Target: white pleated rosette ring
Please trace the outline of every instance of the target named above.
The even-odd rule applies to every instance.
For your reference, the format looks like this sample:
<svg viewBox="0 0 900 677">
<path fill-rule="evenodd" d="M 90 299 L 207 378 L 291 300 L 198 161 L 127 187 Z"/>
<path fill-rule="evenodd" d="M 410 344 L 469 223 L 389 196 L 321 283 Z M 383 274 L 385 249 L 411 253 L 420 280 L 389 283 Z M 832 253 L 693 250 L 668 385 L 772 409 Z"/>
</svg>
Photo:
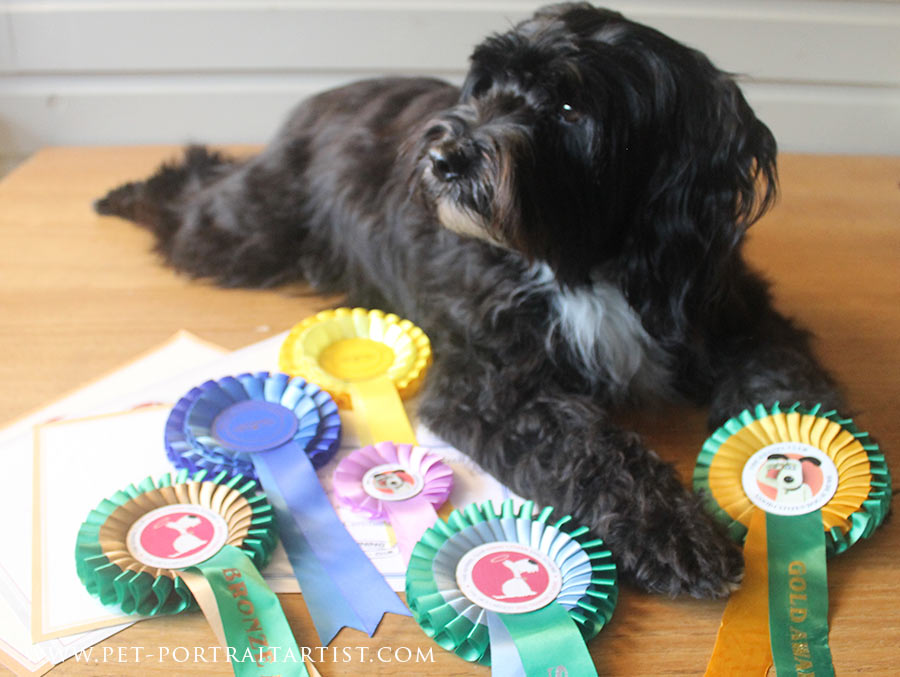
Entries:
<svg viewBox="0 0 900 677">
<path fill-rule="evenodd" d="M 366 514 L 371 519 L 381 519 L 389 521 L 395 531 L 398 546 L 405 563 L 408 563 L 413 548 L 425 532 L 437 519 L 437 510 L 447 501 L 453 485 L 452 471 L 437 454 L 423 447 L 386 441 L 353 451 L 338 464 L 333 476 L 333 486 L 335 494 L 341 502 L 352 509 Z"/>
</svg>

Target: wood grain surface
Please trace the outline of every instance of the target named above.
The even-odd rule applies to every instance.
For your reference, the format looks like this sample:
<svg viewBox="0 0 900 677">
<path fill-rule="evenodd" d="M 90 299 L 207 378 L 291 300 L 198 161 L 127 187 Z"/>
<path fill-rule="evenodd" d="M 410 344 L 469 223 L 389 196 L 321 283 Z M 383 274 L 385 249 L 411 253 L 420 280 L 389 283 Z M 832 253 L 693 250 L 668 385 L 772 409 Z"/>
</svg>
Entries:
<svg viewBox="0 0 900 677">
<path fill-rule="evenodd" d="M 112 185 L 143 176 L 177 150 L 168 147 L 52 148 L 39 152 L 0 183 L 0 421 L 9 421 L 114 369 L 183 328 L 233 350 L 281 331 L 310 313 L 336 303 L 334 299 L 303 295 L 299 289 L 260 291 L 222 290 L 181 277 L 158 264 L 148 233 L 116 219 L 95 216 L 90 203 Z M 900 157 L 786 156 L 780 157 L 781 197 L 777 207 L 751 230 L 747 257 L 774 282 L 778 307 L 797 318 L 817 335 L 816 351 L 844 384 L 858 425 L 878 438 L 896 475 L 900 472 L 900 386 Z M 897 675 L 900 662 L 900 564 L 900 526 L 892 519 L 872 538 L 829 563 L 831 644 L 837 674 Z M 589 646 L 602 676 L 702 675 L 711 651 L 725 602 L 652 597 L 625 586 L 613 621 Z M 71 659 L 53 669 L 52 675 L 229 675 L 232 671 L 222 657 L 213 661 L 214 638 L 200 613 L 141 622 L 97 646 L 89 664 Z M 488 675 L 490 670 L 469 665 L 430 642 L 411 619 L 388 615 L 373 638 L 345 629 L 323 653 L 311 649 L 322 675 Z M 706 436 L 705 411 L 689 408 L 623 413 L 622 420 L 641 432 L 662 457 L 675 463 L 687 483 L 698 451 Z M 300 646 L 314 646 L 314 632 L 301 595 L 280 595 Z"/>
</svg>

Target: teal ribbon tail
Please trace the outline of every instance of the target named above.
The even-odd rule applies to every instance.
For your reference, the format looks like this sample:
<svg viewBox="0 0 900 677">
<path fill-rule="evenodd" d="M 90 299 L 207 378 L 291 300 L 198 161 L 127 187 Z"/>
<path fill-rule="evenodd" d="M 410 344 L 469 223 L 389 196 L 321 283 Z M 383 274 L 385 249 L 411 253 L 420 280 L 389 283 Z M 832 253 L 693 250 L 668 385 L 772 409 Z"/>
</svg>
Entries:
<svg viewBox="0 0 900 677">
<path fill-rule="evenodd" d="M 770 637 L 774 663 L 778 677 L 797 676 L 834 677 L 834 670 L 828 640 L 828 592 L 826 562 L 826 541 L 820 509 L 803 515 L 782 516 L 766 514 L 769 584 L 769 613 Z"/>
<path fill-rule="evenodd" d="M 526 677 L 544 677 L 548 675 L 566 675 L 582 677 L 596 677 L 597 673 L 581 632 L 567 611 L 555 601 L 540 609 L 522 614 L 497 614 L 509 633 L 518 651 Z"/>
<path fill-rule="evenodd" d="M 209 581 L 223 625 L 234 673 L 238 677 L 263 677 L 274 675 L 285 677 L 309 677 L 308 671 L 280 603 L 249 558 L 237 547 L 226 545 L 212 557 L 191 568 L 197 570 Z"/>
</svg>

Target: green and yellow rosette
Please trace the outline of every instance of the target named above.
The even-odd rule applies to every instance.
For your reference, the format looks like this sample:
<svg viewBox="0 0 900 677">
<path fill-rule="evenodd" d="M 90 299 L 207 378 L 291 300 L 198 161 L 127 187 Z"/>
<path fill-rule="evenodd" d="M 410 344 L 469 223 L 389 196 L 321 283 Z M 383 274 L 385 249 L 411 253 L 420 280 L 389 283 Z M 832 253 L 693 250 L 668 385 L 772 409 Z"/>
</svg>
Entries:
<svg viewBox="0 0 900 677">
<path fill-rule="evenodd" d="M 300 376 L 320 386 L 330 394 L 341 408 L 359 410 L 366 422 L 366 430 L 360 432 L 364 446 L 388 440 L 400 444 L 417 444 L 401 400 L 413 396 L 419 389 L 432 359 L 430 343 L 424 332 L 409 321 L 378 310 L 340 308 L 321 312 L 300 322 L 290 332 L 280 350 L 279 365 L 281 370 L 293 376 Z"/>
<path fill-rule="evenodd" d="M 75 555 L 78 576 L 91 594 L 129 614 L 152 616 L 181 613 L 199 606 L 228 653 L 235 675 L 259 677 L 272 674 L 309 675 L 279 601 L 258 572 L 267 562 L 278 540 L 271 507 L 256 482 L 240 475 L 229 476 L 224 472 L 210 478 L 204 470 L 191 475 L 186 469 L 175 475 L 165 475 L 155 482 L 151 477 L 115 493 L 92 510 L 78 532 Z"/>
<path fill-rule="evenodd" d="M 776 403 L 770 410 L 761 405 L 728 421 L 704 443 L 694 473 L 694 489 L 704 494 L 707 507 L 737 541 L 744 541 L 745 575 L 740 589 L 733 593 L 726 608 L 707 675 L 763 674 L 774 663 L 777 675 L 834 675 L 827 625 L 828 596 L 826 558 L 842 552 L 862 538 L 869 537 L 883 521 L 889 509 L 891 492 L 889 471 L 879 447 L 848 420 L 818 405 L 806 411 L 798 403 L 784 410 Z"/>
<path fill-rule="evenodd" d="M 442 647 L 469 661 L 491 666 L 494 676 L 597 675 L 586 644 L 606 625 L 616 605 L 618 593 L 616 567 L 602 540 L 590 537 L 587 527 L 573 527 L 570 515 L 551 522 L 552 508 L 546 508 L 533 517 L 534 503 L 524 502 L 517 511 L 508 499 L 498 515 L 490 502 L 453 511 L 446 522 L 439 519 L 412 550 L 406 581 L 407 602 L 421 628 Z"/>
</svg>

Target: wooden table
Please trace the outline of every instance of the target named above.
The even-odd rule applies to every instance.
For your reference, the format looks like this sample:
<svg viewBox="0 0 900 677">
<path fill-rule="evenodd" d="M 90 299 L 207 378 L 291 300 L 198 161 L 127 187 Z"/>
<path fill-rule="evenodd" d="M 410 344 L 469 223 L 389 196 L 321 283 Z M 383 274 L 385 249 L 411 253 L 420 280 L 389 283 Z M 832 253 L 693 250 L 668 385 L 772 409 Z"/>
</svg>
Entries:
<svg viewBox="0 0 900 677">
<path fill-rule="evenodd" d="M 176 149 L 158 148 L 58 148 L 41 151 L 0 183 L 0 418 L 5 422 L 113 369 L 183 328 L 233 350 L 281 331 L 329 302 L 319 297 L 298 298 L 281 291 L 225 291 L 181 278 L 158 264 L 147 233 L 115 219 L 97 217 L 90 202 L 116 183 L 144 176 Z M 900 205 L 900 158 L 805 156 L 781 157 L 781 201 L 751 232 L 748 257 L 775 282 L 778 305 L 817 333 L 821 358 L 844 383 L 858 424 L 878 437 L 897 477 L 900 473 Z M 900 663 L 900 524 L 890 520 L 871 541 L 861 543 L 829 564 L 831 645 L 838 674 L 897 675 Z M 632 676 L 703 674 L 725 602 L 652 597 L 625 587 L 610 626 L 590 646 L 600 674 Z M 318 665 L 323 675 L 487 675 L 489 670 L 472 666 L 433 645 L 410 619 L 388 615 L 373 639 L 353 630 L 343 630 Z M 682 408 L 627 417 L 663 457 L 675 462 L 686 482 L 706 433 L 703 411 Z M 156 653 L 159 647 L 212 647 L 216 641 L 200 614 L 141 622 L 100 644 L 131 658 L 135 645 Z M 70 660 L 53 669 L 59 675 L 231 674 L 227 663 L 177 662 L 171 658 L 162 661 L 110 662 L 89 666 Z M 300 594 L 280 596 L 301 647 L 315 636 Z M 432 650 L 433 662 L 416 662 L 416 649 Z"/>
</svg>

